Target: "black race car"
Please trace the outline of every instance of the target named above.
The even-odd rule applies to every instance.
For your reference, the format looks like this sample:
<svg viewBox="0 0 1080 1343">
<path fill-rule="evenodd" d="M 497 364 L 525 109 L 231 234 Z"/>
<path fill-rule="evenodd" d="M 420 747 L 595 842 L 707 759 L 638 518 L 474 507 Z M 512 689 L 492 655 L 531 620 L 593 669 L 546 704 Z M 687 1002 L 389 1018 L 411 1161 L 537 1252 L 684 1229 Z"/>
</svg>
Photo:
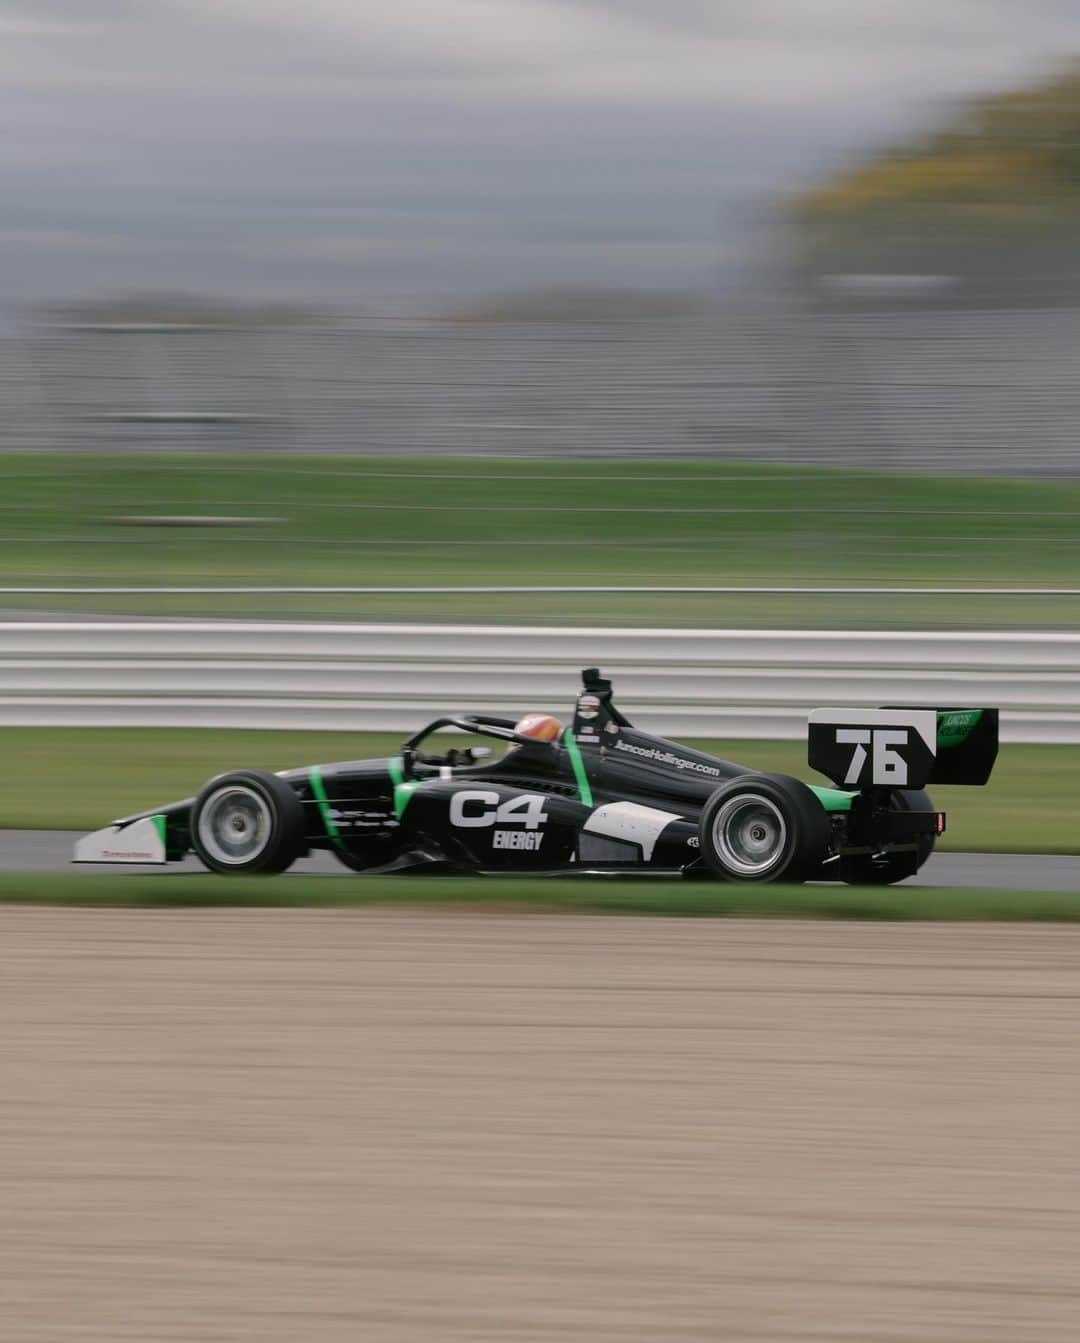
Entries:
<svg viewBox="0 0 1080 1343">
<path fill-rule="evenodd" d="M 266 773 L 242 769 L 217 776 L 195 797 L 128 817 L 77 842 L 75 862 L 167 863 L 193 850 L 207 867 L 219 873 L 277 873 L 313 849 L 328 849 L 352 870 L 563 873 L 643 871 L 750 882 L 834 879 L 887 884 L 910 876 L 925 862 L 946 822 L 922 788 L 931 782 L 985 784 L 998 748 L 998 715 L 994 708 L 898 708 L 815 711 L 809 720 L 809 763 L 831 780 L 831 786 L 812 786 L 785 775 L 762 773 L 636 729 L 613 703 L 612 686 L 596 669 L 586 669 L 571 728 L 544 714 L 517 720 L 480 714 L 438 717 L 403 744 L 399 756 Z M 483 744 L 430 749 L 440 730 L 491 740 L 505 749 L 496 759 Z"/>
</svg>

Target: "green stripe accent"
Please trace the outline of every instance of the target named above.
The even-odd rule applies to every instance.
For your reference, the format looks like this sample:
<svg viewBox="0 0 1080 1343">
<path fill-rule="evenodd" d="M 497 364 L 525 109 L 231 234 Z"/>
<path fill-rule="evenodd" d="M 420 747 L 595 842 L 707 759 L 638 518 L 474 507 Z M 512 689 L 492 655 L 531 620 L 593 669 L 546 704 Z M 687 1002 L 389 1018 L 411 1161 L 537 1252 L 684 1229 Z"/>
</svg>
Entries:
<svg viewBox="0 0 1080 1343">
<path fill-rule="evenodd" d="M 155 827 L 163 848 L 166 844 L 166 816 L 163 814 L 158 814 L 150 817 Z"/>
<path fill-rule="evenodd" d="M 340 836 L 330 811 L 328 800 L 320 770 L 318 766 L 311 766 L 308 772 L 309 782 L 320 812 L 327 833 L 336 845 L 341 846 Z"/>
<path fill-rule="evenodd" d="M 576 781 L 581 802 L 590 808 L 593 804 L 593 797 L 581 752 L 572 730 L 567 728 L 563 736 L 563 742 L 571 763 Z"/>
<path fill-rule="evenodd" d="M 402 757 L 396 757 L 388 760 L 388 770 L 393 786 L 393 795 L 395 815 L 400 821 L 413 794 L 418 786 L 416 782 L 408 782 L 404 781 L 403 762 Z"/>
<path fill-rule="evenodd" d="M 850 811 L 853 799 L 855 795 L 851 792 L 830 788 L 808 785 L 827 812 Z"/>
</svg>

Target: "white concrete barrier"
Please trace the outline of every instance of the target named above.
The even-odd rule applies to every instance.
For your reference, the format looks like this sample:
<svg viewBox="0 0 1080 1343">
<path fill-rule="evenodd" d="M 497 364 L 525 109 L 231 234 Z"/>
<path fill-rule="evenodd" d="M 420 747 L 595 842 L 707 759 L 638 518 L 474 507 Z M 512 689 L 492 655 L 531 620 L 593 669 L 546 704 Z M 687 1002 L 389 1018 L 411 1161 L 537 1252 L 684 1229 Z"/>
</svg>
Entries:
<svg viewBox="0 0 1080 1343">
<path fill-rule="evenodd" d="M 901 703 L 999 705 L 1003 740 L 1080 743 L 1080 635 L 1061 633 L 890 632 L 650 629 L 456 625 L 364 624 L 147 620 L 143 621 L 14 621 L 0 624 L 0 723 L 7 725 L 204 726 L 411 730 L 440 711 L 571 711 L 582 666 L 599 666 L 616 681 L 619 704 L 640 726 L 673 735 L 788 739 L 803 736 L 807 712 L 817 706 Z"/>
</svg>

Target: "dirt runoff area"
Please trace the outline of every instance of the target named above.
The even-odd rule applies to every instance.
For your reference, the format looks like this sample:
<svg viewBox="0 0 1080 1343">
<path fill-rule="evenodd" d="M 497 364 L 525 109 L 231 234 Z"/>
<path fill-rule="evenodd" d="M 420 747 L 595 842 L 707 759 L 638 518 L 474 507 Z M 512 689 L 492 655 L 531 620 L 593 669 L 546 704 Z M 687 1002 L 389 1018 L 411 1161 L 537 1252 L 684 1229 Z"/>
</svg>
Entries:
<svg viewBox="0 0 1080 1343">
<path fill-rule="evenodd" d="M 646 1340 L 1076 1342 L 1080 1329 L 1080 928 L 741 922 L 413 911 L 94 911 L 0 908 L 0 1338 L 18 1343 L 64 1340 L 217 1341 Z"/>
</svg>

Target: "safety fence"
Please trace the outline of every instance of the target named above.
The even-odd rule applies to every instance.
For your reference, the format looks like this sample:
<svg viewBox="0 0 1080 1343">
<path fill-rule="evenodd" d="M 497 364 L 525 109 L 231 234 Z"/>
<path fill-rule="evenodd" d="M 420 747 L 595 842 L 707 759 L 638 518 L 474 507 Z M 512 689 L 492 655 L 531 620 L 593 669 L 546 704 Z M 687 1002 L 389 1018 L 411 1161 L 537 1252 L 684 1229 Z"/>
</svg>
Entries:
<svg viewBox="0 0 1080 1343">
<path fill-rule="evenodd" d="M 218 329 L 186 326 L 32 326 L 0 338 L 0 448 L 88 451 L 299 452 L 712 458 L 1014 474 L 1078 474 L 1080 307 L 1062 304 L 1028 310 L 899 305 L 887 309 L 831 311 L 774 296 L 759 303 L 727 302 L 715 314 L 632 321 L 453 322 L 380 319 L 256 329 Z"/>
</svg>

